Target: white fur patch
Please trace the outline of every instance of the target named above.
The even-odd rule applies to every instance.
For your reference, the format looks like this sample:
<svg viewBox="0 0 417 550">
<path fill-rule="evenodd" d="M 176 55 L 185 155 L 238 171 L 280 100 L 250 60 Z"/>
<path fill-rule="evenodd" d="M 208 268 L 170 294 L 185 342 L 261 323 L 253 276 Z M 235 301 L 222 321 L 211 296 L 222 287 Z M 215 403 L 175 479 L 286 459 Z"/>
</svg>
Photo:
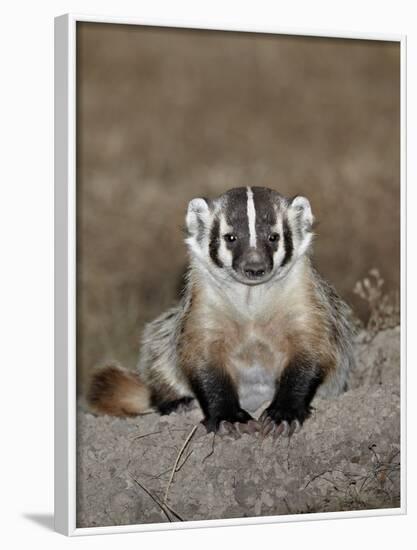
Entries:
<svg viewBox="0 0 417 550">
<path fill-rule="evenodd" d="M 234 229 L 230 226 L 229 226 L 223 213 L 221 213 L 219 217 L 220 217 L 220 240 L 218 254 L 219 259 L 221 260 L 224 266 L 231 267 L 233 259 L 232 252 L 228 249 L 224 240 L 222 236 L 227 233 L 229 233 Z"/>
<path fill-rule="evenodd" d="M 243 408 L 251 412 L 255 412 L 261 405 L 271 401 L 274 395 L 275 387 L 275 377 L 272 370 L 264 368 L 259 365 L 254 365 L 249 367 L 245 366 L 239 370 L 239 383 L 238 388 L 239 400 Z"/>
<path fill-rule="evenodd" d="M 288 215 L 293 236 L 294 252 L 294 258 L 298 258 L 304 254 L 310 245 L 313 237 L 312 226 L 314 219 L 311 209 L 310 203 L 306 197 L 298 196 L 293 199 L 288 210 Z"/>
<path fill-rule="evenodd" d="M 188 207 L 186 217 L 186 224 L 189 236 L 184 240 L 195 258 L 204 259 L 207 255 L 206 250 L 208 237 L 207 232 L 212 220 L 212 215 L 206 201 L 200 198 L 197 198 L 190 201 Z M 199 232 L 202 232 L 199 239 Z"/>
<path fill-rule="evenodd" d="M 286 252 L 285 247 L 283 235 L 283 225 L 282 214 L 278 208 L 275 209 L 276 217 L 276 221 L 275 225 L 271 227 L 271 233 L 277 233 L 279 236 L 279 240 L 277 249 L 273 255 L 274 266 L 280 266 L 284 258 Z"/>
<path fill-rule="evenodd" d="M 198 229 L 199 220 L 207 222 L 209 215 L 209 210 L 206 200 L 199 198 L 197 198 L 190 201 L 188 207 L 186 217 L 186 222 L 187 228 L 190 234 L 194 236 Z"/>
<path fill-rule="evenodd" d="M 247 187 L 247 211 L 249 230 L 249 237 L 250 235 L 249 243 L 250 247 L 256 248 L 257 241 L 256 228 L 256 212 L 254 202 L 253 193 L 250 187 Z"/>
</svg>

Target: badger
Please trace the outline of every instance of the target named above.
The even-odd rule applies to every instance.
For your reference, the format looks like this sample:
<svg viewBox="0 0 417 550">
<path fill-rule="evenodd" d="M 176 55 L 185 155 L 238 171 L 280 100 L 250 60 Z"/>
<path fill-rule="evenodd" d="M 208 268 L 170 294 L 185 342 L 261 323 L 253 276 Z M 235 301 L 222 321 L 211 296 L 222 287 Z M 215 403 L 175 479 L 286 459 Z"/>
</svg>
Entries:
<svg viewBox="0 0 417 550">
<path fill-rule="evenodd" d="M 347 389 L 349 373 L 354 366 L 352 343 L 354 332 L 350 309 L 330 284 L 322 278 L 312 263 L 313 216 L 309 200 L 302 196 L 287 198 L 272 189 L 256 186 L 233 188 L 215 199 L 195 198 L 189 202 L 186 217 L 186 243 L 190 257 L 185 286 L 180 302 L 144 327 L 136 371 L 111 364 L 93 371 L 87 395 L 90 410 L 97 414 L 129 416 L 155 411 L 165 415 L 196 398 L 204 416 L 203 422 L 208 432 L 216 432 L 225 427 L 258 428 L 265 433 L 291 434 L 299 430 L 312 411 L 311 403 L 315 395 L 326 397 L 336 396 Z M 259 410 L 264 410 L 257 421 L 253 415 Z"/>
</svg>

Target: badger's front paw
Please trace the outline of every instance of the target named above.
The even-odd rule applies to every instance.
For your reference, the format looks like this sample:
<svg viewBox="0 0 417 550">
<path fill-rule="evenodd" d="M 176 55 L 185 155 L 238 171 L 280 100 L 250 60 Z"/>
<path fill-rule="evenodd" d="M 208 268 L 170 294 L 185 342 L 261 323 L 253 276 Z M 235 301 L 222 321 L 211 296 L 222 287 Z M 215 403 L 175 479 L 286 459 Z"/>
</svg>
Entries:
<svg viewBox="0 0 417 550">
<path fill-rule="evenodd" d="M 283 436 L 287 436 L 289 437 L 300 430 L 303 423 L 310 414 L 310 408 L 300 408 L 296 409 L 270 406 L 263 413 L 259 419 L 261 426 L 261 432 L 264 437 L 270 434 L 276 437 Z"/>
</svg>

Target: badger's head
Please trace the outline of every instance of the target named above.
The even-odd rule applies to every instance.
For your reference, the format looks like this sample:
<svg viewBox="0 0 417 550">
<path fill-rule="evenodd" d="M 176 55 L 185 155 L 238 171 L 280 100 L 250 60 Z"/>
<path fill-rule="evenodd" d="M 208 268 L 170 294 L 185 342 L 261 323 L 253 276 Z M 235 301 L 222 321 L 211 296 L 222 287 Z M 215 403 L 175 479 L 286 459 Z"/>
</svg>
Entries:
<svg viewBox="0 0 417 550">
<path fill-rule="evenodd" d="M 287 199 L 275 191 L 261 187 L 243 187 L 229 190 L 218 198 L 213 200 L 197 198 L 190 201 L 186 217 L 187 235 L 186 241 L 193 259 L 212 273 L 224 279 L 230 277 L 239 282 L 248 285 L 254 285 L 284 277 L 299 258 L 306 253 L 311 243 L 313 217 L 308 199 L 298 196 L 292 199 Z"/>
</svg>

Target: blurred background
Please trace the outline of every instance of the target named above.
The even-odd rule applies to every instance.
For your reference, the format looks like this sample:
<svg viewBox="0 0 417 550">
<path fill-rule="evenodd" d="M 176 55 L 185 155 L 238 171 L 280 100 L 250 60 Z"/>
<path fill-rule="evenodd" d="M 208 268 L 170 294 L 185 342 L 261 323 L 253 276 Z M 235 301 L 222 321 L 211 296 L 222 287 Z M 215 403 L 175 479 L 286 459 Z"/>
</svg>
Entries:
<svg viewBox="0 0 417 550">
<path fill-rule="evenodd" d="M 90 368 L 112 358 L 132 368 L 136 363 L 139 340 L 143 325 L 176 301 L 186 260 L 182 229 L 187 202 L 197 196 L 215 196 L 234 186 L 268 185 L 286 195 L 304 194 L 310 199 L 316 219 L 315 263 L 321 272 L 330 280 L 364 323 L 370 317 L 369 305 L 352 291 L 357 281 L 363 279 L 372 268 L 380 270 L 386 292 L 397 292 L 400 279 L 400 52 L 398 43 L 174 29 L 91 23 L 77 23 L 77 351 L 78 379 L 81 383 Z"/>
</svg>

